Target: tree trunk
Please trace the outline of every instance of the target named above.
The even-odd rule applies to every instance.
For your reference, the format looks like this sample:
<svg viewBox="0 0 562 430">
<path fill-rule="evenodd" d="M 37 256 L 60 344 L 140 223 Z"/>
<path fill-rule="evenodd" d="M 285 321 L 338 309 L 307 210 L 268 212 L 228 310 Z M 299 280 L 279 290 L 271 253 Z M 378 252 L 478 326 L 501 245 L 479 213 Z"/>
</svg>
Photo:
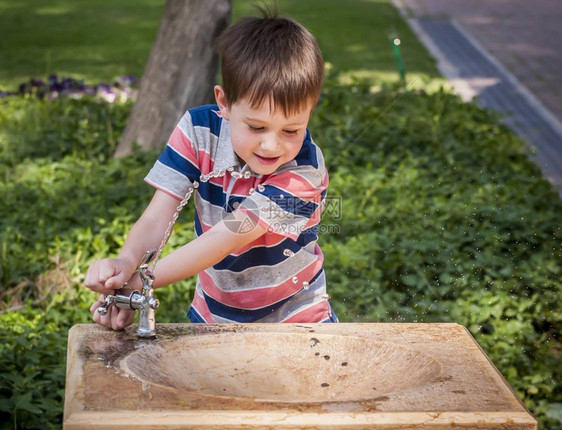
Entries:
<svg viewBox="0 0 562 430">
<path fill-rule="evenodd" d="M 139 93 L 115 153 L 116 157 L 128 155 L 131 151 L 135 140 L 143 150 L 160 146 L 167 141 L 174 128 L 187 109 L 203 104 L 214 102 L 213 87 L 217 82 L 218 58 L 215 39 L 230 22 L 231 0 L 167 0 L 159 30 L 140 84 Z"/>
</svg>

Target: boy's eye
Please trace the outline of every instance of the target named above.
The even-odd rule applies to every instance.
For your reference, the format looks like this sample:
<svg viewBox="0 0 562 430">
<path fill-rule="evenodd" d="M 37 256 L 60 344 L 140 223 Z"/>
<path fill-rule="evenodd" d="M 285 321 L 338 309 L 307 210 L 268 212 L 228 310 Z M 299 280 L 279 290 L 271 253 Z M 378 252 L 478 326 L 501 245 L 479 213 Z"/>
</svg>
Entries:
<svg viewBox="0 0 562 430">
<path fill-rule="evenodd" d="M 264 130 L 266 128 L 262 127 L 255 127 L 249 124 L 248 125 L 249 129 L 254 132 L 259 132 Z M 284 130 L 285 133 L 289 134 L 294 135 L 298 133 L 298 130 Z"/>
</svg>

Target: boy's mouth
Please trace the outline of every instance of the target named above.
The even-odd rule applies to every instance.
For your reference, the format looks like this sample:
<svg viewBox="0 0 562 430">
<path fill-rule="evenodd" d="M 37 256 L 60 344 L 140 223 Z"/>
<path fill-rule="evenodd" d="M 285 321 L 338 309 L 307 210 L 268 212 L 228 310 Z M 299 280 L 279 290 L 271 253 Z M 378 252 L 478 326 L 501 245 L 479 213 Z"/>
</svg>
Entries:
<svg viewBox="0 0 562 430">
<path fill-rule="evenodd" d="M 268 158 L 260 156 L 257 154 L 255 154 L 259 161 L 265 164 L 273 164 L 281 157 L 276 157 Z"/>
</svg>

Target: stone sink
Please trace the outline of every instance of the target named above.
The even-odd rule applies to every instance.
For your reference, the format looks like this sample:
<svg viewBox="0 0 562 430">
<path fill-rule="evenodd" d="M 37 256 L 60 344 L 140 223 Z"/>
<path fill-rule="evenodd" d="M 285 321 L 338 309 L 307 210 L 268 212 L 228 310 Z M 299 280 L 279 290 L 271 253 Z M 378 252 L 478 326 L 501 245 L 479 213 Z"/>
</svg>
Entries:
<svg viewBox="0 0 562 430">
<path fill-rule="evenodd" d="M 78 324 L 69 331 L 64 429 L 132 429 L 147 428 L 170 429 L 265 429 L 449 429 L 537 429 L 537 423 L 466 329 L 461 325 L 449 323 L 341 323 L 337 324 L 157 324 L 158 338 L 154 340 L 138 340 L 133 326 L 122 332 L 114 332 L 92 324 Z"/>
</svg>

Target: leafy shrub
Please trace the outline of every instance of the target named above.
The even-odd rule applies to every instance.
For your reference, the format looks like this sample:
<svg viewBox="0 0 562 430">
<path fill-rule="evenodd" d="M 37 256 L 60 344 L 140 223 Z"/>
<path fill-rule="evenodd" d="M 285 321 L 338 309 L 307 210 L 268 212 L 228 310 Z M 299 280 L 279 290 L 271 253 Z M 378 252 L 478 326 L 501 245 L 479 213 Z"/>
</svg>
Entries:
<svg viewBox="0 0 562 430">
<path fill-rule="evenodd" d="M 342 196 L 341 219 L 326 211 L 322 224 L 339 226 L 339 233 L 320 237 L 333 307 L 342 321 L 386 321 L 457 322 L 467 327 L 543 427 L 551 430 L 560 425 L 555 416 L 562 401 L 561 316 L 562 233 L 558 219 L 562 204 L 536 166 L 529 161 L 523 143 L 491 112 L 463 102 L 449 93 L 400 92 L 394 87 L 374 92 L 365 80 L 342 86 L 330 77 L 310 125 L 315 141 L 322 147 L 330 174 L 329 196 Z M 87 309 L 96 296 L 80 285 L 90 261 L 117 253 L 154 190 L 142 182 L 158 152 L 140 153 L 121 159 L 111 158 L 131 105 L 103 103 L 92 98 L 46 101 L 11 97 L 0 101 L 0 196 L 0 262 L 1 306 L 15 310 L 0 314 L 0 369 L 0 428 L 59 426 L 61 421 L 67 330 L 74 324 L 91 320 Z M 156 292 L 162 304 L 157 321 L 185 322 L 185 312 L 195 284 L 193 278 Z M 167 249 L 172 249 L 193 238 L 193 205 L 185 207 Z"/>
<path fill-rule="evenodd" d="M 559 220 L 562 203 L 537 166 L 528 160 L 528 153 L 522 141 L 500 122 L 499 116 L 442 91 L 430 95 L 389 89 L 373 94 L 368 82 L 357 81 L 350 87 L 329 84 L 311 125 L 331 168 L 329 195 L 343 198 L 341 221 L 324 217 L 323 224 L 338 223 L 341 233 L 338 237 L 324 237 L 323 249 L 327 264 L 327 279 L 335 310 L 344 320 L 371 321 L 458 322 L 468 328 L 526 405 L 537 416 L 543 428 L 556 428 L 559 423 L 546 417 L 546 411 L 560 411 L 562 370 L 560 334 L 562 330 L 562 300 L 560 274 L 562 270 L 562 232 Z"/>
</svg>

